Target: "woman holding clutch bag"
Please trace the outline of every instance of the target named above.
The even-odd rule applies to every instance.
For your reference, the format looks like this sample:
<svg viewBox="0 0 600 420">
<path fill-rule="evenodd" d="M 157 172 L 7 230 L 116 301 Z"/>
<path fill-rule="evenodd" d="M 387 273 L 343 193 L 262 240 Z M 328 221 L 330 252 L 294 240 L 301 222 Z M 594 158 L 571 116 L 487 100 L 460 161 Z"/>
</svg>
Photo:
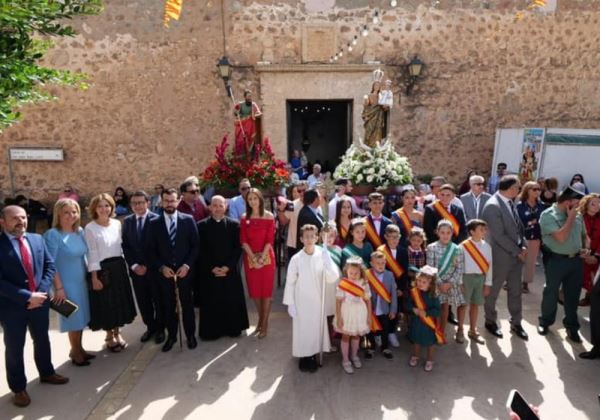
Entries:
<svg viewBox="0 0 600 420">
<path fill-rule="evenodd" d="M 256 330 L 259 339 L 266 337 L 267 333 L 275 271 L 275 257 L 273 249 L 275 229 L 273 213 L 265 210 L 264 198 L 259 190 L 255 188 L 251 188 L 246 197 L 246 213 L 240 218 L 240 240 L 244 253 L 243 261 L 249 296 L 253 299 L 256 305 L 259 318 Z"/>
<path fill-rule="evenodd" d="M 53 300 L 57 303 L 61 303 L 66 299 L 77 305 L 78 309 L 67 318 L 61 315 L 59 317 L 60 332 L 68 332 L 69 341 L 71 349 L 69 355 L 73 364 L 77 366 L 87 366 L 95 356 L 86 352 L 82 345 L 82 336 L 83 330 L 88 324 L 90 320 L 90 313 L 88 293 L 86 281 L 86 264 L 85 259 L 87 248 L 80 222 L 80 208 L 77 202 L 69 198 L 64 198 L 57 201 L 54 207 L 52 226 L 44 235 L 46 245 L 55 262 L 57 271 L 54 280 L 54 293 Z"/>
<path fill-rule="evenodd" d="M 85 237 L 88 248 L 88 270 L 91 274 L 90 296 L 91 310 L 91 320 L 89 325 L 92 330 L 102 329 L 106 331 L 106 347 L 113 352 L 119 352 L 127 346 L 119 331 L 120 327 L 133 321 L 136 314 L 127 267 L 123 255 L 121 245 L 121 223 L 114 218 L 115 202 L 109 194 L 103 193 L 92 198 L 89 208 L 90 216 L 94 220 L 85 226 Z"/>
</svg>

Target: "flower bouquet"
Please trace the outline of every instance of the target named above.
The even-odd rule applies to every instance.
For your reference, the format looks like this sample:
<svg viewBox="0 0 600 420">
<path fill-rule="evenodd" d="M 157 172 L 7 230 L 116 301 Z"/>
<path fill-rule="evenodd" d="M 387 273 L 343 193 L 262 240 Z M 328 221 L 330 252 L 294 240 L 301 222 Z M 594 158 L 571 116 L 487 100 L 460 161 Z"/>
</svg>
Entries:
<svg viewBox="0 0 600 420">
<path fill-rule="evenodd" d="M 366 184 L 378 190 L 384 190 L 389 188 L 406 184 L 412 182 L 413 177 L 412 170 L 407 158 L 402 156 L 395 151 L 391 141 L 387 140 L 381 144 L 377 144 L 373 147 L 370 147 L 361 142 L 351 145 L 342 158 L 342 160 L 335 170 L 334 175 L 334 179 L 347 178 L 357 185 L 362 185 Z"/>
<path fill-rule="evenodd" d="M 275 158 L 268 139 L 264 139 L 263 145 L 257 144 L 250 156 L 244 154 L 238 155 L 228 150 L 229 146 L 227 136 L 225 136 L 220 144 L 216 146 L 214 158 L 203 172 L 200 181 L 203 186 L 212 186 L 219 190 L 237 190 L 239 181 L 244 178 L 248 178 L 252 186 L 261 190 L 265 190 L 287 185 L 289 181 L 289 174 L 284 161 Z"/>
</svg>

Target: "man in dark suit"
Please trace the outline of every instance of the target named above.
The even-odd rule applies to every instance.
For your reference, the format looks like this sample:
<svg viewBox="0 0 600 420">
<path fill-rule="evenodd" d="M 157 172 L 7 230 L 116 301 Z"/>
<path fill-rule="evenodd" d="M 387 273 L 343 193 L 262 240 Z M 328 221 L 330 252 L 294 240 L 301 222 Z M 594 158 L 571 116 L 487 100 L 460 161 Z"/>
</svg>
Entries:
<svg viewBox="0 0 600 420">
<path fill-rule="evenodd" d="M 515 208 L 514 200 L 520 191 L 521 185 L 517 175 L 506 175 L 500 180 L 497 192 L 489 199 L 484 207 L 481 218 L 488 223 L 488 242 L 492 248 L 493 272 L 493 283 L 489 294 L 485 299 L 485 327 L 494 336 L 502 338 L 503 334 L 497 323 L 497 317 L 496 302 L 501 289 L 506 282 L 508 307 L 511 317 L 511 331 L 524 340 L 528 340 L 528 335 L 521 326 L 522 314 L 522 304 L 521 299 L 522 285 L 521 281 L 522 267 L 526 257 L 524 229 Z"/>
<path fill-rule="evenodd" d="M 161 351 L 166 352 L 171 350 L 177 339 L 178 317 L 177 319 L 176 290 L 177 286 L 181 303 L 184 329 L 187 339 L 188 348 L 193 349 L 197 347 L 197 341 L 195 337 L 195 317 L 192 292 L 193 270 L 198 254 L 198 233 L 196 225 L 192 216 L 176 211 L 180 200 L 176 189 L 170 188 L 162 192 L 163 217 L 149 221 L 148 255 L 151 268 L 159 273 L 159 283 L 165 314 L 165 322 L 168 334 L 167 339 Z"/>
<path fill-rule="evenodd" d="M 579 357 L 586 359 L 593 359 L 600 358 L 600 269 L 596 274 L 596 275 L 593 281 L 593 287 L 591 292 L 590 315 L 590 325 L 591 339 L 590 341 L 593 346 L 591 350 L 580 353 Z M 600 258 L 600 254 L 596 254 L 596 258 Z"/>
<path fill-rule="evenodd" d="M 448 219 L 448 215 L 450 216 L 449 220 L 452 222 L 455 232 L 452 239 L 454 243 L 459 244 L 467 238 L 466 222 L 463 209 L 451 202 L 455 199 L 455 189 L 450 183 L 442 185 L 438 194 L 438 199 L 425 207 L 424 218 L 423 222 L 428 244 L 439 240 L 436 231 L 438 222 L 443 219 Z"/>
<path fill-rule="evenodd" d="M 297 228 L 297 232 L 300 232 L 301 227 L 308 224 L 316 225 L 320 232 L 325 222 L 325 221 L 322 215 L 319 211 L 320 203 L 320 193 L 315 189 L 308 189 L 303 196 L 303 203 L 304 205 L 301 209 L 298 215 Z M 296 249 L 300 250 L 303 246 L 300 240 L 300 234 L 297 237 Z"/>
<path fill-rule="evenodd" d="M 27 225 L 27 213 L 22 207 L 11 205 L 0 211 L 0 223 L 4 231 L 0 235 L 0 323 L 4 332 L 5 354 L 7 380 L 9 387 L 14 394 L 12 403 L 21 408 L 29 405 L 31 401 L 26 391 L 26 380 L 23 355 L 26 335 L 28 328 L 33 340 L 35 361 L 42 383 L 63 384 L 68 383 L 68 378 L 56 374 L 51 361 L 51 352 L 48 332 L 49 326 L 49 299 L 48 295 L 55 273 L 55 266 L 40 234 L 26 233 Z"/>
<path fill-rule="evenodd" d="M 387 226 L 393 223 L 389 218 L 385 217 L 382 213 L 384 206 L 384 197 L 381 193 L 375 192 L 368 195 L 369 204 L 368 202 L 370 212 L 365 219 L 365 225 L 367 233 L 366 240 L 370 242 L 375 251 L 376 249 L 385 243 L 385 230 Z"/>
<path fill-rule="evenodd" d="M 197 223 L 200 242 L 198 264 L 198 271 L 200 298 L 199 337 L 203 340 L 212 340 L 225 336 L 236 337 L 249 327 L 248 316 L 246 306 L 243 286 L 239 271 L 239 263 L 242 251 L 240 241 L 239 225 L 238 221 L 225 216 L 227 206 L 225 200 L 222 196 L 214 195 L 211 200 L 209 208 L 211 216 Z"/>
<path fill-rule="evenodd" d="M 470 191 L 460 196 L 460 199 L 463 205 L 466 221 L 480 218 L 485 204 L 491 196 L 491 195 L 485 192 L 485 181 L 483 177 L 479 175 L 472 175 L 469 180 L 470 187 Z"/>
<path fill-rule="evenodd" d="M 143 321 L 147 328 L 141 337 L 141 342 L 146 342 L 154 336 L 157 345 L 165 340 L 164 327 L 164 312 L 162 308 L 158 280 L 156 271 L 147 269 L 149 264 L 147 253 L 148 234 L 150 222 L 160 218 L 157 214 L 148 211 L 149 197 L 144 191 L 136 191 L 130 197 L 130 203 L 133 213 L 124 219 L 122 234 L 122 246 L 125 258 L 129 267 L 136 299 Z"/>
</svg>

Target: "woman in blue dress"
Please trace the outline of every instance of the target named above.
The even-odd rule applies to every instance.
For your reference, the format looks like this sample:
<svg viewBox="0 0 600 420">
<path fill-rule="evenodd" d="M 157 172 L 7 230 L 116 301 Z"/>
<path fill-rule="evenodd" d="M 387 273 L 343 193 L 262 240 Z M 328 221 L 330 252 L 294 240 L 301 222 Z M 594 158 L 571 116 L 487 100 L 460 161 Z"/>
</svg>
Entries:
<svg viewBox="0 0 600 420">
<path fill-rule="evenodd" d="M 78 305 L 79 309 L 66 318 L 59 314 L 60 332 L 68 332 L 71 349 L 70 357 L 75 366 L 86 366 L 90 364 L 89 360 L 95 357 L 84 350 L 82 344 L 82 336 L 83 330 L 88 324 L 90 320 L 90 311 L 87 285 L 86 280 L 86 263 L 85 259 L 87 248 L 82 228 L 80 226 L 80 208 L 77 202 L 71 199 L 60 199 L 54 206 L 52 229 L 48 230 L 44 235 L 46 245 L 55 262 L 57 270 L 54 281 L 54 292 L 53 301 L 62 302 L 65 298 Z"/>
</svg>

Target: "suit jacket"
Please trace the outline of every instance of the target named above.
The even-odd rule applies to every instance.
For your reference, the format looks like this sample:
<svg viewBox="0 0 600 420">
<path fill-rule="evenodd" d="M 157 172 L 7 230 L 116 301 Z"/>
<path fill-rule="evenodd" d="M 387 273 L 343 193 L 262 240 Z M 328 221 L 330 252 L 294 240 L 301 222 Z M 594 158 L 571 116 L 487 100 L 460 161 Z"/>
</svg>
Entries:
<svg viewBox="0 0 600 420">
<path fill-rule="evenodd" d="M 397 286 L 393 275 L 390 271 L 386 269 L 383 273 L 383 279 L 381 280 L 386 290 L 392 295 L 391 303 L 387 303 L 384 299 L 381 306 L 384 314 L 395 313 L 398 311 Z M 371 286 L 371 299 L 373 314 L 376 310 L 377 299 L 378 295 L 376 291 Z"/>
<path fill-rule="evenodd" d="M 482 212 L 485 204 L 491 196 L 491 195 L 483 191 L 480 195 L 478 206 L 478 211 L 476 211 L 475 204 L 475 198 L 472 192 L 468 192 L 460 196 L 460 199 L 463 204 L 464 213 L 467 221 L 477 218 L 481 218 Z"/>
<path fill-rule="evenodd" d="M 122 233 L 122 247 L 125 259 L 130 268 L 136 264 L 146 266 L 148 266 L 147 245 L 149 238 L 149 229 L 151 221 L 161 217 L 152 212 L 148 212 L 142 231 L 141 238 L 138 238 L 137 231 L 137 216 L 134 214 L 128 216 L 124 219 Z"/>
<path fill-rule="evenodd" d="M 425 207 L 423 223 L 423 227 L 427 238 L 427 242 L 430 244 L 438 240 L 438 237 L 436 233 L 437 225 L 441 218 L 439 214 L 434 208 L 432 203 Z M 465 240 L 468 236 L 466 228 L 466 222 L 464 212 L 461 208 L 451 203 L 450 208 L 450 212 L 457 220 L 459 224 L 459 236 L 453 236 L 452 241 L 457 244 Z"/>
<path fill-rule="evenodd" d="M 388 218 L 382 214 L 381 217 L 379 236 L 383 245 L 384 244 L 386 243 L 384 236 L 385 234 L 385 230 L 388 225 L 393 223 L 391 219 Z M 375 228 L 375 224 L 372 217 L 371 213 L 369 213 L 366 217 Z M 366 240 L 370 242 L 374 249 L 376 249 L 378 245 L 379 244 L 372 243 L 370 240 L 368 234 L 365 239 Z"/>
<path fill-rule="evenodd" d="M 308 205 L 304 205 L 301 209 L 298 215 L 297 227 L 296 236 L 297 234 L 296 243 L 296 249 L 301 249 L 303 246 L 300 240 L 300 231 L 301 227 L 307 224 L 312 224 L 316 226 L 319 230 L 323 227 L 324 223 L 323 217 L 319 214 L 315 215 L 315 213 Z"/>
<path fill-rule="evenodd" d="M 492 246 L 494 265 L 510 262 L 516 258 L 521 251 L 520 245 L 525 243 L 525 239 L 523 235 L 524 230 L 519 219 L 517 224 L 510 209 L 499 196 L 499 191 L 489 199 L 484 207 L 482 215 L 482 219 L 486 221 L 488 225 L 488 236 L 487 241 Z M 498 257 L 504 259 L 501 261 L 497 261 Z"/>
<path fill-rule="evenodd" d="M 400 278 L 396 280 L 397 288 L 404 291 L 408 290 L 409 282 L 409 272 L 408 251 L 406 247 L 399 245 L 396 250 L 396 258 L 395 258 L 399 265 L 403 268 L 404 272 Z"/>
<path fill-rule="evenodd" d="M 26 273 L 19 256 L 15 250 L 9 238 L 6 234 L 2 233 L 0 235 L 0 313 L 13 310 L 26 310 L 27 302 L 31 296 L 28 286 L 28 281 Z M 41 235 L 29 233 L 25 236 L 31 250 L 36 286 L 36 291 L 41 292 L 49 292 L 56 271 L 54 262 L 47 249 Z"/>
<path fill-rule="evenodd" d="M 149 265 L 152 269 L 157 270 L 164 266 L 170 267 L 175 270 L 186 264 L 193 270 L 199 251 L 199 238 L 196 224 L 192 216 L 177 211 L 177 228 L 175 246 L 172 246 L 170 240 L 164 217 L 159 217 L 149 221 L 147 252 Z"/>
</svg>

